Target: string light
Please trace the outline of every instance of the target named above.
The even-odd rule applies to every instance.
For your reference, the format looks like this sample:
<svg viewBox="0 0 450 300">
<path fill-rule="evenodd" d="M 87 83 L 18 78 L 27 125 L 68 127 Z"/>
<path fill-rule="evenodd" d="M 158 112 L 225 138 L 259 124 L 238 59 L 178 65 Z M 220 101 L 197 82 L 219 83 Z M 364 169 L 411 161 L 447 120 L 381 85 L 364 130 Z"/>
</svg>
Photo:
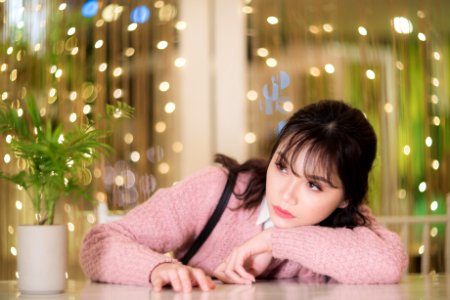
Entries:
<svg viewBox="0 0 450 300">
<path fill-rule="evenodd" d="M 133 151 L 132 153 L 131 151 L 130 157 L 131 161 L 136 162 L 138 162 L 140 160 L 140 156 L 139 152 L 135 151 Z"/>
<path fill-rule="evenodd" d="M 170 169 L 170 167 L 168 163 L 164 162 L 162 163 L 160 163 L 158 167 L 158 171 L 162 174 L 166 174 L 169 173 Z"/>
<path fill-rule="evenodd" d="M 433 51 L 433 56 L 435 60 L 439 61 L 441 58 L 441 56 L 439 52 L 435 51 L 434 53 Z"/>
<path fill-rule="evenodd" d="M 409 155 L 411 151 L 411 149 L 409 145 L 405 145 L 403 149 L 403 152 L 405 155 Z"/>
<path fill-rule="evenodd" d="M 135 53 L 135 49 L 131 47 L 130 47 L 126 49 L 124 54 L 126 55 L 124 56 L 130 57 L 134 55 Z"/>
<path fill-rule="evenodd" d="M 421 182 L 418 187 L 419 191 L 421 192 L 425 192 L 427 188 L 427 186 L 426 182 Z"/>
<path fill-rule="evenodd" d="M 171 102 L 167 102 L 169 103 L 166 103 L 165 108 L 165 112 L 169 114 L 174 112 L 176 108 L 176 107 L 175 103 Z"/>
<path fill-rule="evenodd" d="M 334 29 L 332 25 L 327 23 L 324 23 L 322 27 L 325 32 L 329 33 L 333 32 Z"/>
<path fill-rule="evenodd" d="M 75 34 L 76 32 L 76 28 L 74 27 L 72 27 L 68 29 L 67 34 L 67 35 L 71 36 Z"/>
<path fill-rule="evenodd" d="M 258 48 L 257 51 L 257 55 L 261 57 L 267 57 L 269 55 L 269 51 L 265 48 Z"/>
<path fill-rule="evenodd" d="M 246 143 L 251 144 L 255 143 L 257 139 L 256 136 L 256 134 L 252 132 L 249 132 L 245 134 L 244 139 Z"/>
<path fill-rule="evenodd" d="M 187 23 L 183 21 L 179 21 L 175 24 L 175 28 L 180 31 L 185 30 L 187 27 Z"/>
<path fill-rule="evenodd" d="M 394 29 L 397 33 L 402 34 L 409 34 L 413 31 L 413 27 L 412 22 L 408 19 L 404 17 L 396 17 L 393 19 L 393 23 Z"/>
<path fill-rule="evenodd" d="M 269 16 L 267 19 L 267 22 L 272 25 L 278 24 L 279 21 L 277 17 L 273 16 Z"/>
<path fill-rule="evenodd" d="M 330 74 L 333 74 L 335 72 L 335 68 L 333 64 L 326 64 L 324 67 L 325 71 Z"/>
<path fill-rule="evenodd" d="M 319 77 L 321 74 L 321 72 L 319 68 L 315 67 L 311 67 L 309 70 L 310 75 L 314 77 Z"/>
<path fill-rule="evenodd" d="M 133 134 L 128 132 L 128 134 L 127 132 L 124 136 L 124 142 L 127 144 L 131 144 L 133 142 L 134 138 Z"/>
<path fill-rule="evenodd" d="M 436 201 L 432 201 L 430 205 L 431 212 L 432 211 L 436 211 L 438 208 L 438 202 Z"/>
<path fill-rule="evenodd" d="M 67 7 L 67 4 L 65 3 L 61 3 L 58 8 L 60 11 L 64 11 Z"/>
<path fill-rule="evenodd" d="M 158 42 L 156 47 L 158 48 L 156 49 L 162 50 L 166 49 L 168 46 L 168 42 L 164 40 Z"/>
<path fill-rule="evenodd" d="M 130 23 L 132 24 L 128 25 L 128 31 L 131 31 L 129 32 L 136 30 L 138 26 L 137 23 Z"/>
<path fill-rule="evenodd" d="M 419 34 L 418 32 L 418 39 L 422 41 L 426 41 L 426 35 L 424 33 L 420 32 Z"/>
<path fill-rule="evenodd" d="M 433 160 L 432 164 L 432 168 L 435 170 L 438 170 L 439 169 L 439 165 L 440 165 L 438 160 Z"/>
<path fill-rule="evenodd" d="M 161 82 L 159 85 L 159 89 L 161 92 L 165 92 L 169 90 L 170 86 L 169 82 L 165 81 Z"/>
<path fill-rule="evenodd" d="M 182 57 L 178 57 L 180 58 L 177 58 L 174 62 L 175 67 L 179 67 L 178 68 L 182 67 L 186 65 L 186 59 Z"/>
<path fill-rule="evenodd" d="M 386 113 L 392 113 L 393 111 L 393 105 L 391 103 L 387 103 L 384 105 L 384 109 Z"/>
<path fill-rule="evenodd" d="M 242 11 L 244 14 L 252 14 L 253 12 L 253 8 L 250 6 L 243 6 Z"/>
<path fill-rule="evenodd" d="M 99 39 L 101 40 L 97 40 L 95 43 L 94 47 L 97 49 L 101 48 L 102 47 L 104 43 L 103 40 Z"/>
<path fill-rule="evenodd" d="M 277 65 L 278 64 L 276 59 L 272 58 L 267 58 L 266 60 L 266 64 L 268 67 L 275 68 Z"/>
<path fill-rule="evenodd" d="M 155 131 L 159 133 L 162 133 L 166 130 L 167 126 L 165 122 L 161 121 L 155 124 Z"/>
<path fill-rule="evenodd" d="M 318 26 L 314 25 L 310 25 L 308 28 L 308 29 L 312 34 L 316 34 L 320 33 L 320 30 Z"/>
<path fill-rule="evenodd" d="M 254 90 L 249 90 L 247 93 L 247 99 L 251 101 L 253 101 L 257 100 L 258 96 L 258 93 Z"/>
<path fill-rule="evenodd" d="M 367 70 L 366 71 L 366 76 L 368 79 L 373 80 L 375 79 L 375 72 L 373 70 L 369 69 Z"/>
<path fill-rule="evenodd" d="M 366 28 L 363 26 L 359 26 L 358 29 L 358 33 L 363 36 L 367 36 L 368 33 Z"/>
</svg>

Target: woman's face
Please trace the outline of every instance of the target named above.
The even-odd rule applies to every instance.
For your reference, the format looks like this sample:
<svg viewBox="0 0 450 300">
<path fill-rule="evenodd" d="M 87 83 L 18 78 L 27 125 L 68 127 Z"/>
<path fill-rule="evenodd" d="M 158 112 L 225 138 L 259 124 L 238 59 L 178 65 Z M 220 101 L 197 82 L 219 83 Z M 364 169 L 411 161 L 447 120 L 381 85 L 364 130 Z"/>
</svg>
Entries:
<svg viewBox="0 0 450 300">
<path fill-rule="evenodd" d="M 317 173 L 311 174 L 306 178 L 303 172 L 304 168 L 304 149 L 298 156 L 292 167 L 296 170 L 295 174 L 290 168 L 291 163 L 288 157 L 282 157 L 279 146 L 270 163 L 267 171 L 266 188 L 266 200 L 268 204 L 271 219 L 276 227 L 285 228 L 290 228 L 300 226 L 318 224 L 329 216 L 338 207 L 342 208 L 346 207 L 347 202 L 344 198 L 344 192 L 341 181 L 336 174 L 332 174 L 328 182 L 325 169 L 321 174 L 319 168 L 315 168 Z"/>
</svg>

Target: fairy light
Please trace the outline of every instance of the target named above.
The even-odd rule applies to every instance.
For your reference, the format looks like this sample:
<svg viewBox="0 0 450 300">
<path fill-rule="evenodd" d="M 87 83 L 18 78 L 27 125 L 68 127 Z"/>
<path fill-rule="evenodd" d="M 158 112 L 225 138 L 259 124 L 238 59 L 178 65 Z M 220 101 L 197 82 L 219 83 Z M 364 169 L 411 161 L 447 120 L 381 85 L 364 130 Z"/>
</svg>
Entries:
<svg viewBox="0 0 450 300">
<path fill-rule="evenodd" d="M 439 103 L 439 99 L 438 96 L 433 94 L 431 97 L 431 101 L 433 104 L 437 104 Z"/>
<path fill-rule="evenodd" d="M 411 149 L 409 145 L 405 145 L 403 148 L 403 152 L 405 155 L 409 155 L 411 151 Z"/>
<path fill-rule="evenodd" d="M 165 81 L 161 82 L 159 85 L 159 89 L 161 92 L 165 92 L 169 90 L 170 86 L 169 82 Z"/>
<path fill-rule="evenodd" d="M 373 70 L 369 69 L 367 70 L 366 71 L 366 77 L 371 80 L 374 80 L 376 76 L 375 77 L 375 72 Z"/>
<path fill-rule="evenodd" d="M 89 213 L 86 218 L 88 223 L 90 224 L 94 224 L 96 222 L 96 218 L 94 214 L 90 213 Z"/>
<path fill-rule="evenodd" d="M 166 130 L 167 126 L 165 122 L 161 121 L 155 124 L 155 131 L 159 133 L 162 133 Z"/>
<path fill-rule="evenodd" d="M 168 46 L 168 42 L 164 40 L 160 41 L 159 41 L 156 46 L 157 49 L 162 50 L 166 49 Z"/>
<path fill-rule="evenodd" d="M 403 70 L 404 68 L 404 66 L 402 62 L 398 61 L 396 61 L 395 65 L 398 70 Z"/>
<path fill-rule="evenodd" d="M 258 99 L 258 93 L 254 90 L 249 90 L 247 93 L 247 99 L 251 101 L 254 101 Z"/>
<path fill-rule="evenodd" d="M 123 186 L 125 182 L 124 177 L 120 175 L 116 176 L 114 179 L 114 183 L 118 186 Z"/>
<path fill-rule="evenodd" d="M 5 72 L 7 69 L 8 65 L 5 63 L 3 63 L 0 68 L 1 72 Z"/>
<path fill-rule="evenodd" d="M 266 60 L 266 64 L 268 67 L 275 68 L 277 65 L 278 64 L 276 59 L 272 58 L 267 58 Z"/>
<path fill-rule="evenodd" d="M 426 41 L 426 35 L 424 33 L 420 32 L 418 34 L 418 39 L 422 41 Z"/>
<path fill-rule="evenodd" d="M 417 16 L 422 19 L 425 18 L 425 14 L 422 10 L 418 10 L 417 12 Z"/>
<path fill-rule="evenodd" d="M 325 32 L 329 33 L 333 32 L 334 29 L 332 25 L 327 23 L 324 23 L 322 27 Z"/>
<path fill-rule="evenodd" d="M 292 112 L 294 108 L 294 106 L 292 102 L 290 101 L 285 101 L 282 106 L 284 111 L 287 112 Z"/>
<path fill-rule="evenodd" d="M 436 211 L 438 208 L 438 202 L 435 200 L 431 202 L 430 207 L 431 211 Z"/>
<path fill-rule="evenodd" d="M 6 143 L 9 144 L 12 142 L 12 137 L 9 133 L 5 138 Z"/>
<path fill-rule="evenodd" d="M 74 232 L 75 230 L 75 225 L 73 223 L 69 222 L 68 221 L 67 226 L 69 232 Z"/>
<path fill-rule="evenodd" d="M 60 69 L 58 69 L 55 73 L 55 78 L 59 78 L 63 75 L 63 71 Z"/>
<path fill-rule="evenodd" d="M 18 210 L 22 210 L 23 206 L 22 202 L 19 200 L 18 199 L 15 203 L 16 209 Z"/>
<path fill-rule="evenodd" d="M 439 79 L 435 78 L 432 78 L 432 83 L 435 87 L 439 87 L 440 84 Z"/>
<path fill-rule="evenodd" d="M 99 71 L 102 72 L 106 71 L 107 67 L 107 63 L 103 62 L 105 63 L 101 63 L 98 68 Z"/>
<path fill-rule="evenodd" d="M 130 57 L 134 55 L 135 53 L 135 49 L 131 47 L 128 47 L 125 51 L 125 53 L 124 51 L 125 56 Z"/>
<path fill-rule="evenodd" d="M 439 52 L 435 51 L 434 53 L 433 51 L 433 58 L 438 61 L 441 59 L 441 56 Z"/>
<path fill-rule="evenodd" d="M 433 160 L 432 164 L 432 168 L 435 170 L 438 170 L 439 169 L 439 165 L 440 165 L 438 160 Z"/>
<path fill-rule="evenodd" d="M 172 149 L 175 153 L 179 153 L 182 152 L 183 148 L 183 144 L 182 143 L 177 141 L 178 142 L 174 142 L 172 145 Z"/>
<path fill-rule="evenodd" d="M 424 253 L 425 247 L 424 245 L 421 245 L 418 250 L 418 254 L 421 255 Z"/>
<path fill-rule="evenodd" d="M 308 29 L 312 34 L 316 34 L 320 33 L 320 28 L 318 26 L 314 25 L 310 25 L 308 28 Z"/>
<path fill-rule="evenodd" d="M 412 22 L 408 19 L 404 17 L 396 17 L 393 19 L 393 23 L 394 29 L 397 33 L 402 34 L 409 34 L 413 31 L 413 27 Z"/>
<path fill-rule="evenodd" d="M 83 106 L 83 114 L 84 114 L 86 115 L 90 113 L 92 109 L 91 105 L 87 104 Z"/>
<path fill-rule="evenodd" d="M 64 11 L 67 7 L 67 4 L 65 3 L 61 3 L 58 8 L 60 11 Z"/>
<path fill-rule="evenodd" d="M 384 105 L 384 109 L 386 113 L 392 113 L 393 111 L 393 105 L 391 103 L 387 103 Z"/>
<path fill-rule="evenodd" d="M 249 144 L 252 144 L 256 142 L 257 138 L 255 133 L 251 132 L 247 132 L 244 136 L 244 141 Z"/>
<path fill-rule="evenodd" d="M 23 115 L 23 110 L 24 109 L 21 108 L 17 109 L 17 113 L 18 117 L 22 117 Z"/>
<path fill-rule="evenodd" d="M 160 163 L 158 167 L 158 171 L 162 174 L 166 174 L 169 173 L 170 169 L 170 167 L 168 163 L 164 162 L 162 163 Z"/>
<path fill-rule="evenodd" d="M 368 33 L 366 28 L 363 26 L 359 26 L 358 29 L 358 33 L 362 36 L 367 36 Z"/>
<path fill-rule="evenodd" d="M 245 6 L 242 8 L 242 12 L 245 14 L 252 14 L 253 12 L 253 8 L 250 6 Z"/>
<path fill-rule="evenodd" d="M 9 47 L 8 47 L 6 52 L 9 56 L 10 55 L 12 54 L 14 50 L 12 46 L 11 46 Z"/>
<path fill-rule="evenodd" d="M 49 97 L 54 97 L 55 96 L 57 91 L 56 90 L 55 88 L 51 88 L 49 91 Z"/>
<path fill-rule="evenodd" d="M 16 248 L 12 246 L 10 249 L 10 251 L 13 256 L 17 256 L 17 249 Z"/>
<path fill-rule="evenodd" d="M 68 29 L 67 34 L 67 35 L 71 36 L 75 34 L 76 32 L 76 28 L 74 27 L 72 27 Z"/>
<path fill-rule="evenodd" d="M 330 74 L 333 74 L 335 72 L 335 68 L 333 64 L 326 64 L 324 67 L 325 71 Z"/>
<path fill-rule="evenodd" d="M 421 182 L 418 187 L 419 191 L 421 192 L 425 192 L 427 188 L 427 186 L 426 182 Z"/>
<path fill-rule="evenodd" d="M 17 78 L 17 69 L 13 69 L 10 74 L 10 81 L 14 82 Z"/>
<path fill-rule="evenodd" d="M 262 57 L 266 57 L 270 54 L 269 53 L 268 49 L 261 47 L 262 48 L 258 48 L 256 53 L 257 53 L 258 56 Z"/>
<path fill-rule="evenodd" d="M 3 101 L 7 99 L 8 97 L 8 91 L 7 93 L 6 91 L 2 93 L 1 98 Z"/>
<path fill-rule="evenodd" d="M 184 21 L 179 21 L 175 24 L 175 28 L 180 31 L 185 30 L 187 27 L 187 23 Z"/>
<path fill-rule="evenodd" d="M 104 41 L 100 39 L 96 41 L 94 47 L 97 49 L 101 48 L 103 46 L 104 42 Z"/>
<path fill-rule="evenodd" d="M 5 164 L 9 164 L 11 162 L 11 158 L 10 154 L 7 153 L 5 154 L 3 159 Z"/>
<path fill-rule="evenodd" d="M 433 117 L 433 123 L 435 126 L 439 126 L 440 124 L 440 118 L 438 116 L 434 116 L 436 117 Z"/>
<path fill-rule="evenodd" d="M 69 121 L 72 123 L 73 123 L 77 120 L 77 116 L 76 113 L 71 113 L 69 117 Z"/>
<path fill-rule="evenodd" d="M 77 92 L 75 91 L 71 91 L 69 95 L 69 99 L 72 101 L 76 100 L 77 96 Z"/>
<path fill-rule="evenodd" d="M 72 47 L 71 54 L 71 55 L 75 55 L 79 52 L 79 48 L 78 47 L 74 47 L 73 49 Z"/>
<path fill-rule="evenodd" d="M 314 77 L 319 77 L 321 74 L 321 72 L 319 68 L 317 67 L 311 67 L 309 70 L 310 75 Z"/>
<path fill-rule="evenodd" d="M 138 162 L 140 160 L 140 156 L 139 152 L 135 151 L 132 151 L 130 155 L 130 157 L 131 161 L 136 162 Z"/>
<path fill-rule="evenodd" d="M 433 142 L 431 137 L 428 136 L 425 140 L 425 143 L 427 147 L 431 147 Z"/>
<path fill-rule="evenodd" d="M 138 25 L 137 23 L 131 23 L 130 25 L 129 23 L 127 30 L 131 32 L 137 29 Z"/>
<path fill-rule="evenodd" d="M 127 132 L 124 136 L 124 142 L 127 144 L 131 144 L 133 142 L 134 138 L 133 134 L 128 132 L 128 134 Z"/>
<path fill-rule="evenodd" d="M 182 67 L 186 65 L 186 59 L 182 57 L 178 57 L 180 58 L 177 58 L 174 62 L 175 67 L 181 68 Z"/>
<path fill-rule="evenodd" d="M 103 19 L 99 19 L 95 24 L 96 27 L 102 27 L 104 24 L 104 20 Z"/>
<path fill-rule="evenodd" d="M 121 67 L 116 67 L 113 71 L 113 75 L 114 77 L 118 77 L 121 76 L 123 71 Z"/>
<path fill-rule="evenodd" d="M 164 5 L 164 1 L 159 0 L 155 2 L 154 5 L 155 8 L 162 8 Z"/>
<path fill-rule="evenodd" d="M 10 225 L 8 227 L 8 233 L 11 235 L 15 234 L 14 233 L 14 227 Z"/>
<path fill-rule="evenodd" d="M 272 25 L 274 25 L 278 24 L 279 21 L 277 17 L 273 16 L 270 16 L 267 18 L 267 22 Z"/>
<path fill-rule="evenodd" d="M 175 103 L 171 102 L 167 102 L 169 103 L 166 103 L 165 108 L 164 106 L 165 112 L 169 114 L 174 112 L 176 108 L 176 107 Z"/>
<path fill-rule="evenodd" d="M 52 65 L 49 70 L 51 74 L 53 74 L 58 70 L 57 66 L 53 65 Z"/>
<path fill-rule="evenodd" d="M 430 231 L 430 235 L 433 237 L 436 237 L 438 234 L 438 229 L 437 227 L 433 227 Z"/>
<path fill-rule="evenodd" d="M 39 43 L 35 44 L 34 49 L 35 52 L 37 52 L 41 49 L 41 45 L 42 44 Z"/>
<path fill-rule="evenodd" d="M 123 90 L 121 89 L 115 89 L 113 93 L 113 97 L 116 99 L 121 98 L 123 95 Z"/>
</svg>

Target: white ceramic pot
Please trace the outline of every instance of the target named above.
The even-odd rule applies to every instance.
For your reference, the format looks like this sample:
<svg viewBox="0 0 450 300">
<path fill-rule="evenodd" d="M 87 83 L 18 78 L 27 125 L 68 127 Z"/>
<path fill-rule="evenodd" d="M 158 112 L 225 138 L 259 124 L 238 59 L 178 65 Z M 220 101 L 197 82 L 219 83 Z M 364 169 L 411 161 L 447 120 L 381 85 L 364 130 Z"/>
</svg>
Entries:
<svg viewBox="0 0 450 300">
<path fill-rule="evenodd" d="M 25 294 L 53 294 L 63 292 L 66 286 L 67 248 L 67 227 L 64 225 L 20 225 L 17 231 L 17 247 L 18 282 L 18 286 L 20 291 Z"/>
</svg>

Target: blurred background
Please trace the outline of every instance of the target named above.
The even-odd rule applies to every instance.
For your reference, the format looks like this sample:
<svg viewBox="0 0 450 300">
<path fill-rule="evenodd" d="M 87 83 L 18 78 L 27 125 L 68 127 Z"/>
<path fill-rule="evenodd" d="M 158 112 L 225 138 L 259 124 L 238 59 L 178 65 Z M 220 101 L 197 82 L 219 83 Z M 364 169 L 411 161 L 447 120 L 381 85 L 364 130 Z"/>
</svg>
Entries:
<svg viewBox="0 0 450 300">
<path fill-rule="evenodd" d="M 163 1 L 123 0 L 75 1 L 49 0 L 0 0 L 1 30 L 0 53 L 0 99 L 20 108 L 26 95 L 33 94 L 39 101 L 42 115 L 51 110 L 58 112 L 54 117 L 68 125 L 99 114 L 107 104 L 122 101 L 136 107 L 135 116 L 115 130 L 111 143 L 116 151 L 91 171 L 95 201 L 106 204 L 110 213 L 119 215 L 147 199 L 156 189 L 169 186 L 213 162 L 214 153 L 221 152 L 242 161 L 248 158 L 266 156 L 273 140 L 286 118 L 303 105 L 325 98 L 341 99 L 361 109 L 373 125 L 379 137 L 378 155 L 371 178 L 370 205 L 377 216 L 422 216 L 446 214 L 446 198 L 450 198 L 449 55 L 450 38 L 449 1 L 369 0 L 170 0 Z M 31 202 L 24 193 L 8 182 L 0 181 L 0 280 L 16 278 L 16 225 L 33 223 Z M 57 223 L 67 223 L 69 234 L 69 279 L 84 278 L 78 263 L 79 246 L 86 231 L 98 222 L 97 203 L 71 201 L 67 198 L 58 209 Z M 424 252 L 423 236 L 431 241 L 429 270 L 443 273 L 445 225 L 436 223 L 430 226 L 412 225 L 406 237 L 411 260 L 409 272 L 421 272 L 421 258 Z M 7 153 L 4 139 L 0 143 L 0 169 L 19 168 L 13 153 Z"/>
</svg>

